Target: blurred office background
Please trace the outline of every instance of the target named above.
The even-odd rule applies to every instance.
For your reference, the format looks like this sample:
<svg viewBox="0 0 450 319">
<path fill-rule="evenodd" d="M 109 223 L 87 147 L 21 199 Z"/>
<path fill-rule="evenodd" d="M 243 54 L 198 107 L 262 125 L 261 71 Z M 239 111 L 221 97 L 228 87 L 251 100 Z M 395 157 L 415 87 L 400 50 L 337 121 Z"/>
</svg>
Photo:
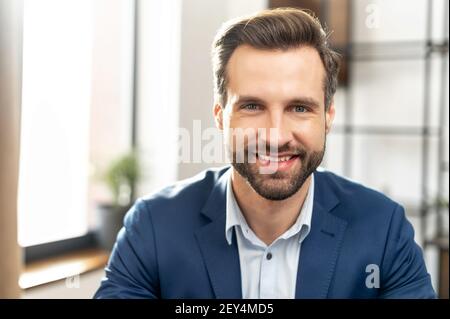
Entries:
<svg viewBox="0 0 450 319">
<path fill-rule="evenodd" d="M 202 162 L 191 155 L 189 164 L 178 162 L 180 127 L 191 131 L 192 148 L 200 147 L 209 141 L 201 135 L 202 130 L 215 126 L 212 117 L 213 94 L 210 48 L 213 37 L 219 26 L 228 19 L 270 7 L 297 6 L 312 9 L 333 32 L 330 40 L 333 47 L 342 54 L 344 63 L 335 100 L 337 117 L 328 141 L 324 167 L 381 191 L 404 205 L 416 231 L 416 240 L 424 250 L 425 259 L 436 290 L 442 298 L 448 298 L 448 185 L 449 132 L 448 119 L 448 0 L 245 0 L 159 0 L 0 0 L 0 298 L 91 298 L 99 283 L 110 248 L 109 243 L 123 215 L 123 209 L 137 197 L 152 192 L 169 183 L 191 176 L 208 167 L 222 165 Z"/>
</svg>

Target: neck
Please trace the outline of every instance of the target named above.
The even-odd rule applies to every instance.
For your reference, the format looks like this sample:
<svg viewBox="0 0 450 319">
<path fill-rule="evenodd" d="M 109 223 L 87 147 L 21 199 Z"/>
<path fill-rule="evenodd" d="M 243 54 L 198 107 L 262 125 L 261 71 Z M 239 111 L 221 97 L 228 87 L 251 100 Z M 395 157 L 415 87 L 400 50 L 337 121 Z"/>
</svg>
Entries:
<svg viewBox="0 0 450 319">
<path fill-rule="evenodd" d="M 292 196 L 284 200 L 274 201 L 266 199 L 259 195 L 247 182 L 243 177 L 233 169 L 232 172 L 232 185 L 234 194 L 241 210 L 249 226 L 262 241 L 268 245 L 290 228 L 295 222 L 299 216 L 301 209 L 306 198 L 311 181 L 310 175 L 300 189 Z"/>
</svg>

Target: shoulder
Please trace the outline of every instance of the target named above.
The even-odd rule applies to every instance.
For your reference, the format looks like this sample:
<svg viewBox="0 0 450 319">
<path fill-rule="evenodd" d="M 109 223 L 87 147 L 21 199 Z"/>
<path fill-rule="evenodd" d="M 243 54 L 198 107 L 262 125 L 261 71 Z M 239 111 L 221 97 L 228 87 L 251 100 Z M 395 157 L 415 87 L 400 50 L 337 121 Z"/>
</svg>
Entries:
<svg viewBox="0 0 450 319">
<path fill-rule="evenodd" d="M 190 178 L 179 181 L 141 198 L 142 201 L 151 206 L 156 206 L 161 204 L 166 205 L 171 203 L 180 204 L 188 204 L 192 205 L 197 203 L 200 204 L 204 203 L 207 199 L 211 191 L 218 180 L 229 168 L 228 166 L 225 167 L 213 168 L 205 170 Z"/>
<path fill-rule="evenodd" d="M 208 199 L 211 192 L 217 182 L 222 175 L 227 172 L 230 166 L 223 166 L 225 167 L 207 169 L 190 178 L 179 181 L 138 199 L 131 211 L 129 215 L 147 215 L 145 216 L 152 219 L 165 220 L 175 222 L 175 219 L 180 221 L 192 219 L 193 215 L 198 215 L 198 213 Z"/>
<path fill-rule="evenodd" d="M 350 179 L 340 176 L 328 171 L 320 170 L 315 173 L 315 180 L 318 184 L 316 188 L 319 192 L 324 192 L 324 190 L 333 191 L 339 202 L 339 214 L 346 219 L 358 219 L 358 217 L 364 217 L 364 220 L 369 221 L 380 219 L 387 221 L 391 219 L 393 214 L 400 211 L 403 212 L 401 205 L 379 191 L 363 185 Z"/>
<path fill-rule="evenodd" d="M 329 171 L 324 170 L 320 170 L 315 172 L 315 179 L 328 184 L 339 196 L 339 200 L 344 200 L 349 199 L 353 201 L 358 198 L 364 199 L 366 204 L 384 204 L 391 205 L 396 204 L 393 200 L 381 192 L 361 184 L 353 180 L 338 175 Z"/>
</svg>

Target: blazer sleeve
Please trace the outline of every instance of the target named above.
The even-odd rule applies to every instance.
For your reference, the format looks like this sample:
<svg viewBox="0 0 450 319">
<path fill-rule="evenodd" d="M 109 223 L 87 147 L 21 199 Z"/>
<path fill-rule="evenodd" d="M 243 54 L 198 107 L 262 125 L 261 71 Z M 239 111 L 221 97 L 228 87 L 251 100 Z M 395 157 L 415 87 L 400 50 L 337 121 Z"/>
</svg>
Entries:
<svg viewBox="0 0 450 319">
<path fill-rule="evenodd" d="M 126 215 L 124 219 L 124 226 L 120 231 L 110 257 L 108 264 L 105 269 L 106 276 L 103 279 L 99 288 L 93 298 L 148 298 L 155 299 L 159 297 L 159 284 L 157 266 L 155 241 L 151 217 L 144 201 L 138 200 Z"/>
<path fill-rule="evenodd" d="M 395 298 L 399 299 L 408 298 L 437 298 L 433 289 L 430 276 L 427 271 L 424 260 L 421 248 L 414 242 L 414 230 L 410 222 L 406 219 L 404 209 L 397 204 L 391 220 L 383 261 L 380 269 L 381 273 L 380 298 Z"/>
</svg>

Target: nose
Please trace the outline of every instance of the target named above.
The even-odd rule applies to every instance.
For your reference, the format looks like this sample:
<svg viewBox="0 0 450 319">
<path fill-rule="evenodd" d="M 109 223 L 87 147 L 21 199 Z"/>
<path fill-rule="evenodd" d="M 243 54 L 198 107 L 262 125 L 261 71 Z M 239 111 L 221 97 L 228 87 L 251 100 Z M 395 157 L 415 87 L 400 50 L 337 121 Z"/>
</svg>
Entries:
<svg viewBox="0 0 450 319">
<path fill-rule="evenodd" d="M 266 144 L 269 144 L 273 150 L 278 150 L 278 148 L 291 142 L 293 138 L 293 133 L 289 126 L 285 115 L 283 109 L 277 108 L 278 109 L 271 110 L 268 114 L 266 125 Z"/>
</svg>

